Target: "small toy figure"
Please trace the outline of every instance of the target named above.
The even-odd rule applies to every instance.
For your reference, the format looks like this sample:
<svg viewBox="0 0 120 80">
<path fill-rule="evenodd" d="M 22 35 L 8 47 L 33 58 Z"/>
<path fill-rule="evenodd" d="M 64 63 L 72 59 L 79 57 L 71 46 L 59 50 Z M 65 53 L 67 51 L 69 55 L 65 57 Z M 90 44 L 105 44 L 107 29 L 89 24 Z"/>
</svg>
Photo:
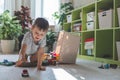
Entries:
<svg viewBox="0 0 120 80">
<path fill-rule="evenodd" d="M 21 75 L 23 76 L 21 77 L 29 77 L 29 74 L 27 70 L 25 69 L 24 69 Z"/>
</svg>

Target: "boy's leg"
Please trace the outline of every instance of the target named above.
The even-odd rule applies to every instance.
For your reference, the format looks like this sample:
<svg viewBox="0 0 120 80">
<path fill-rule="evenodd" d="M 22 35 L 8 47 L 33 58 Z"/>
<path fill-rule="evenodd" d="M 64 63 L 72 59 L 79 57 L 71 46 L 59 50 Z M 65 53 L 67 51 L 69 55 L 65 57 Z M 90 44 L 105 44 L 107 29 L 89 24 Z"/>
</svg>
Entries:
<svg viewBox="0 0 120 80">
<path fill-rule="evenodd" d="M 34 64 L 36 64 L 37 67 L 38 55 L 36 52 L 35 54 L 31 55 L 30 58 L 30 62 Z M 45 70 L 45 66 L 44 68 L 42 65 L 40 70 Z"/>
<path fill-rule="evenodd" d="M 30 55 L 30 62 L 33 63 L 37 63 L 37 53 Z"/>
</svg>

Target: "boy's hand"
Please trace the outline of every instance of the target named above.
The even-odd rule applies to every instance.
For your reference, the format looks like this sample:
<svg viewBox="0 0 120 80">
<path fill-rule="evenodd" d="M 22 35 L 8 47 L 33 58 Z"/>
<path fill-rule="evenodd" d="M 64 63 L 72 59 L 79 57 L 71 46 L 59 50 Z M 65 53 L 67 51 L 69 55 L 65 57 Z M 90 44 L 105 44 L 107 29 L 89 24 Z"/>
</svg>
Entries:
<svg viewBox="0 0 120 80">
<path fill-rule="evenodd" d="M 45 71 L 47 69 L 43 66 L 37 66 L 37 70 L 40 70 Z"/>
<path fill-rule="evenodd" d="M 23 62 L 27 62 L 27 60 L 24 56 L 22 59 Z"/>
<path fill-rule="evenodd" d="M 17 61 L 15 66 L 18 67 L 22 66 L 23 61 L 24 62 L 27 62 L 26 58 L 25 60 L 19 60 Z"/>
</svg>

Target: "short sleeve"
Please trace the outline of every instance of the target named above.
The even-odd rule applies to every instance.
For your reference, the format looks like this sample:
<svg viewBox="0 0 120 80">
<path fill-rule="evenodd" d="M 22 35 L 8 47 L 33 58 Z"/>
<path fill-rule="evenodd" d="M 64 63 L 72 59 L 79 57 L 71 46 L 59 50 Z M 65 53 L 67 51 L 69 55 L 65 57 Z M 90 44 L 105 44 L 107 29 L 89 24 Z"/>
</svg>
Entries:
<svg viewBox="0 0 120 80">
<path fill-rule="evenodd" d="M 41 47 L 45 47 L 46 45 L 46 37 L 45 37 L 39 42 L 40 46 Z"/>
<path fill-rule="evenodd" d="M 22 42 L 22 44 L 29 44 L 30 40 L 30 35 L 29 37 L 30 33 L 31 32 L 27 32 L 24 36 Z"/>
</svg>

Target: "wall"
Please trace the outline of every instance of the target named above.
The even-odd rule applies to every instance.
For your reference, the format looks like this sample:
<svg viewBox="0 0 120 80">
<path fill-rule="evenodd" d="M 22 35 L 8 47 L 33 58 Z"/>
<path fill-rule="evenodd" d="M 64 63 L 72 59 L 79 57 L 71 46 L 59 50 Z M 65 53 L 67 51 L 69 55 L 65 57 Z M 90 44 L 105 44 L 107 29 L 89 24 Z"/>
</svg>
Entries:
<svg viewBox="0 0 120 80">
<path fill-rule="evenodd" d="M 61 0 L 61 3 L 65 3 L 72 2 L 72 0 Z"/>
<path fill-rule="evenodd" d="M 74 8 L 76 8 L 86 5 L 95 1 L 97 0 L 74 0 L 72 1 L 73 3 Z"/>
<path fill-rule="evenodd" d="M 20 10 L 21 9 L 21 5 L 26 6 L 30 8 L 31 6 L 30 2 L 32 1 L 30 0 L 4 0 L 5 6 L 4 5 L 5 10 L 9 10 L 11 14 L 12 15 L 13 15 L 15 10 Z"/>
</svg>

